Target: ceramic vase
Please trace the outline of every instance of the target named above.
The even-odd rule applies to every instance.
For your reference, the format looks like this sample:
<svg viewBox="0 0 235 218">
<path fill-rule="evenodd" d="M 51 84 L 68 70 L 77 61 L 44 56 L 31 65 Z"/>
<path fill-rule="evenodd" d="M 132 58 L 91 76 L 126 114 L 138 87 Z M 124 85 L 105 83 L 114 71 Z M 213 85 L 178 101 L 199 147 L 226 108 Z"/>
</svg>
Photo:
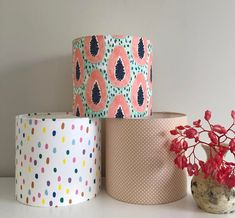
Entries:
<svg viewBox="0 0 235 218">
<path fill-rule="evenodd" d="M 194 199 L 199 207 L 200 208 L 205 211 L 209 213 L 220 214 L 225 214 L 233 212 L 235 209 L 235 188 L 230 189 L 224 185 L 220 184 L 213 179 L 209 177 L 210 178 L 205 179 L 203 174 L 200 171 L 198 176 L 194 176 L 191 181 L 191 191 Z M 210 150 L 208 146 L 202 146 L 206 153 L 208 159 Z"/>
</svg>

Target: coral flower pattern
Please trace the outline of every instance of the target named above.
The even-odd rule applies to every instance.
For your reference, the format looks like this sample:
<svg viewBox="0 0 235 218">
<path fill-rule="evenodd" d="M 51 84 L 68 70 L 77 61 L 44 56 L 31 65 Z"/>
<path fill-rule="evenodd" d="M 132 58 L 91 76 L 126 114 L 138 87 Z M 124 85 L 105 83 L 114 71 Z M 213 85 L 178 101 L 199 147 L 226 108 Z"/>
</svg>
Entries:
<svg viewBox="0 0 235 218">
<path fill-rule="evenodd" d="M 84 114 L 83 104 L 81 99 L 80 95 L 76 95 L 74 101 L 76 103 L 72 104 L 74 105 L 74 109 L 73 110 L 75 114 L 73 115 L 80 117 L 82 117 Z"/>
<path fill-rule="evenodd" d="M 73 77 L 74 83 L 73 90 L 74 100 L 73 111 L 74 115 L 81 117 L 93 117 L 104 118 L 108 117 L 123 118 L 132 118 L 145 117 L 151 115 L 152 101 L 150 100 L 152 97 L 152 45 L 150 41 L 142 37 L 123 35 L 94 35 L 77 38 L 73 42 Z M 78 107 L 83 112 L 77 111 Z"/>
<path fill-rule="evenodd" d="M 122 95 L 117 95 L 114 99 L 112 103 L 111 104 L 111 105 L 109 113 L 109 117 L 120 118 L 129 118 L 130 116 L 129 108 L 124 96 Z"/>
<path fill-rule="evenodd" d="M 74 79 L 73 77 L 74 86 L 78 87 L 82 85 L 84 77 L 84 64 L 83 59 L 81 53 L 79 49 L 77 49 L 74 54 L 73 57 L 74 55 L 74 61 L 73 59 L 74 67 Z"/>
<path fill-rule="evenodd" d="M 106 86 L 105 81 L 102 76 L 99 70 L 94 70 L 89 78 L 87 82 L 86 93 L 86 101 L 89 107 L 90 108 L 94 111 L 98 111 L 102 110 L 105 106 L 107 97 L 106 90 Z"/>
<path fill-rule="evenodd" d="M 116 46 L 109 59 L 108 66 L 108 70 L 109 78 L 113 84 L 115 86 L 119 87 L 123 87 L 127 85 L 130 79 L 130 65 L 128 57 L 125 50 L 122 46 Z"/>
<path fill-rule="evenodd" d="M 211 121 L 212 114 L 211 111 L 207 110 L 204 115 L 204 119 L 210 128 L 206 128 L 202 125 L 202 121 L 200 119 L 193 122 L 192 126 L 187 125 L 185 126 L 178 126 L 174 129 L 169 132 L 177 138 L 173 139 L 170 146 L 170 150 L 176 154 L 175 163 L 178 168 L 182 169 L 186 168 L 190 176 L 194 175 L 197 176 L 199 175 L 199 167 L 205 178 L 211 178 L 220 184 L 227 186 L 230 189 L 235 187 L 235 162 L 230 162 L 225 159 L 225 154 L 230 152 L 234 158 L 235 156 L 235 113 L 234 109 L 231 113 L 232 120 L 232 124 L 227 128 L 219 124 L 212 124 Z M 200 159 L 196 151 L 197 147 L 201 145 L 206 146 L 209 150 L 209 158 L 205 161 Z"/>
<path fill-rule="evenodd" d="M 96 63 L 101 62 L 104 56 L 105 49 L 104 42 L 104 37 L 102 36 L 89 36 L 85 37 L 85 50 L 86 58 L 92 63 Z"/>
</svg>

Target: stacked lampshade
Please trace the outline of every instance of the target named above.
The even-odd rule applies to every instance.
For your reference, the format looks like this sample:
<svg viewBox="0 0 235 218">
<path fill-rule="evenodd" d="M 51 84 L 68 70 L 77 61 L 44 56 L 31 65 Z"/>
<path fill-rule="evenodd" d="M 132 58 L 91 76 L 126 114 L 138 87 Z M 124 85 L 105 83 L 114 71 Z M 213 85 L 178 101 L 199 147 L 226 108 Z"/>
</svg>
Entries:
<svg viewBox="0 0 235 218">
<path fill-rule="evenodd" d="M 39 113 L 20 115 L 16 116 L 16 199 L 23 203 L 34 206 L 64 206 L 81 202 L 91 199 L 98 194 L 101 186 L 101 119 L 105 118 L 105 128 L 103 132 L 106 136 L 105 142 L 106 146 L 106 189 L 108 194 L 119 200 L 131 203 L 144 204 L 154 204 L 165 203 L 180 199 L 186 194 L 186 180 L 184 172 L 177 170 L 172 163 L 172 156 L 168 151 L 170 137 L 169 131 L 177 125 L 185 125 L 187 121 L 185 114 L 171 113 L 152 113 L 152 45 L 150 41 L 143 37 L 123 35 L 94 35 L 75 39 L 72 44 L 73 64 L 73 113 Z"/>
<path fill-rule="evenodd" d="M 73 72 L 74 114 L 81 117 L 118 118 L 127 118 L 144 117 L 150 115 L 152 106 L 152 46 L 149 40 L 142 37 L 108 35 L 104 36 L 98 35 L 78 38 L 73 41 Z"/>
<path fill-rule="evenodd" d="M 131 203 L 144 204 L 155 204 L 171 202 L 179 199 L 186 195 L 186 175 L 181 171 L 175 168 L 172 163 L 174 158 L 169 152 L 169 145 L 171 138 L 169 131 L 178 125 L 186 125 L 187 121 L 186 115 L 177 113 L 152 113 L 152 46 L 150 41 L 142 37 L 135 36 L 115 35 L 107 35 L 105 36 L 91 36 L 78 38 L 73 41 L 74 93 L 74 114 L 78 116 L 87 116 L 105 118 L 106 134 L 106 191 L 113 197 L 119 200 Z"/>
</svg>

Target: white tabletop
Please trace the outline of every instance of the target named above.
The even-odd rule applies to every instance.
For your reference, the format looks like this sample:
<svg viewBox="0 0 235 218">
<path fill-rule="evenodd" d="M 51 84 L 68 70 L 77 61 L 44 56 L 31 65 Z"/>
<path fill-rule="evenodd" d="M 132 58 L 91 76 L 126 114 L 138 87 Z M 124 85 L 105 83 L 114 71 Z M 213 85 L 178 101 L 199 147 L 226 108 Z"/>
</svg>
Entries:
<svg viewBox="0 0 235 218">
<path fill-rule="evenodd" d="M 206 213 L 197 208 L 190 194 L 182 200 L 173 203 L 162 205 L 147 206 L 139 205 L 134 205 L 121 202 L 111 198 L 103 191 L 94 199 L 88 202 L 83 203 L 66 207 L 50 208 L 40 208 L 23 205 L 15 200 L 14 189 L 14 178 L 0 178 L 0 218 L 52 218 L 56 217 L 75 218 L 133 218 L 154 218 L 158 217 L 163 218 L 181 218 L 185 217 L 189 218 L 218 217 L 235 217 L 235 213 L 227 215 L 215 215 Z"/>
</svg>

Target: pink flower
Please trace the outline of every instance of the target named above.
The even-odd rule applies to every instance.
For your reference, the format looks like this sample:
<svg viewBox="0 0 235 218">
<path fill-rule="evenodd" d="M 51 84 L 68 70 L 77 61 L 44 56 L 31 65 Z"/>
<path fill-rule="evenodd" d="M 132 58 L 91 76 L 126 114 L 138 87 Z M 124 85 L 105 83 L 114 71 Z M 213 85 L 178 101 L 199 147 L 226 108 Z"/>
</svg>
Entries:
<svg viewBox="0 0 235 218">
<path fill-rule="evenodd" d="M 176 153 L 176 154 L 182 151 L 183 149 L 182 145 L 177 139 L 177 138 L 173 140 L 172 141 L 170 147 L 170 151 L 172 151 Z"/>
<path fill-rule="evenodd" d="M 202 172 L 205 172 L 205 162 L 200 160 L 199 159 L 199 164 L 201 168 Z"/>
<path fill-rule="evenodd" d="M 214 158 L 209 158 L 204 165 L 204 168 L 201 170 L 205 170 L 203 171 L 204 173 L 204 177 L 207 178 L 210 176 L 212 176 L 213 173 L 217 167 L 217 165 L 213 159 Z"/>
<path fill-rule="evenodd" d="M 187 128 L 191 128 L 191 126 L 190 125 L 186 125 L 183 127 Z"/>
<path fill-rule="evenodd" d="M 208 121 L 211 119 L 211 113 L 208 109 L 205 113 L 204 118 L 207 122 Z"/>
<path fill-rule="evenodd" d="M 235 119 L 235 111 L 233 109 L 231 112 L 231 116 L 233 119 L 234 121 Z"/>
<path fill-rule="evenodd" d="M 200 127 L 201 125 L 201 120 L 200 119 L 195 121 L 194 120 L 193 125 L 196 127 Z"/>
<path fill-rule="evenodd" d="M 221 167 L 215 174 L 215 179 L 218 183 L 223 184 L 225 184 L 226 183 L 228 178 L 231 173 L 231 167 L 228 167 L 224 168 L 226 167 Z"/>
<path fill-rule="evenodd" d="M 177 166 L 181 169 L 185 169 L 183 168 L 187 167 L 187 157 L 186 159 L 185 155 L 178 155 L 175 159 L 174 161 Z"/>
<path fill-rule="evenodd" d="M 225 182 L 228 187 L 228 188 L 232 188 L 235 187 L 235 176 L 233 175 L 232 175 L 228 178 L 227 178 L 226 182 Z"/>
<path fill-rule="evenodd" d="M 190 129 L 185 130 L 184 135 L 185 133 L 186 137 L 190 139 L 195 138 L 198 133 L 196 129 L 192 128 L 188 128 Z"/>
<path fill-rule="evenodd" d="M 170 131 L 171 135 L 175 135 L 179 134 L 177 130 L 175 129 Z"/>
<path fill-rule="evenodd" d="M 184 130 L 186 128 L 184 126 L 180 125 L 181 126 L 177 126 L 176 129 L 180 130 Z"/>
<path fill-rule="evenodd" d="M 218 124 L 215 125 L 213 125 L 212 128 L 213 131 L 218 133 L 221 134 L 226 134 L 227 132 L 227 130 L 225 129 L 226 128 Z"/>
<path fill-rule="evenodd" d="M 199 173 L 198 167 L 199 168 L 197 164 L 193 164 L 189 163 L 187 166 L 187 171 L 189 175 L 190 176 L 195 175 L 196 177 Z"/>
<path fill-rule="evenodd" d="M 182 146 L 185 151 L 188 149 L 188 145 L 187 141 L 183 141 Z"/>
<path fill-rule="evenodd" d="M 230 162 L 226 161 L 225 156 L 226 152 L 230 152 L 230 154 L 235 155 L 235 113 L 234 109 L 231 114 L 233 121 L 232 125 L 227 129 L 223 126 L 219 124 L 215 124 L 215 125 L 210 122 L 211 117 L 211 113 L 208 109 L 203 116 L 207 122 L 208 129 L 202 125 L 201 120 L 196 120 L 193 122 L 193 126 L 188 125 L 182 126 L 178 126 L 173 130 L 171 132 L 172 135 L 176 135 L 176 138 L 171 141 L 170 150 L 176 153 L 176 157 L 174 161 L 178 168 L 182 169 L 187 168 L 188 175 L 191 176 L 195 175 L 195 176 L 199 175 L 199 166 L 200 166 L 202 175 L 206 178 L 210 178 L 216 181 L 221 184 L 231 188 L 235 187 L 235 161 Z M 197 154 L 197 146 L 203 144 L 210 149 L 210 153 L 208 158 L 206 162 L 202 161 Z M 205 137 L 203 137 L 208 134 L 209 142 Z M 188 150 L 188 155 L 186 158 L 185 153 Z"/>
<path fill-rule="evenodd" d="M 218 138 L 216 134 L 214 132 L 210 131 L 208 134 L 208 135 L 210 139 L 213 144 L 217 144 L 218 142 Z"/>
</svg>

